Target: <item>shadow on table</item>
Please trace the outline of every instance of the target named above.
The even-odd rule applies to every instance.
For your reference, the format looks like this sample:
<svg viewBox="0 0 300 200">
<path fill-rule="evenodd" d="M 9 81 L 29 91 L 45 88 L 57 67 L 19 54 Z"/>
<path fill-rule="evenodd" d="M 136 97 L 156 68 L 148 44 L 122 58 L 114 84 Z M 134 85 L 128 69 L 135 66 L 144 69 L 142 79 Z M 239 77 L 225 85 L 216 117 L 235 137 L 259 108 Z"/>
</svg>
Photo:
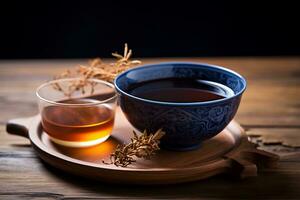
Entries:
<svg viewBox="0 0 300 200">
<path fill-rule="evenodd" d="M 209 198 L 232 199 L 236 198 L 257 199 L 264 199 L 293 198 L 297 199 L 299 197 L 291 196 L 299 193 L 296 186 L 298 183 L 292 181 L 297 179 L 292 177 L 292 175 L 279 173 L 274 170 L 264 170 L 259 176 L 240 180 L 242 179 L 233 178 L 228 175 L 219 175 L 208 179 L 195 182 L 169 185 L 137 185 L 111 184 L 92 180 L 68 174 L 48 165 L 42 161 L 51 174 L 68 183 L 86 190 L 96 195 L 104 195 L 113 197 L 134 198 Z"/>
</svg>

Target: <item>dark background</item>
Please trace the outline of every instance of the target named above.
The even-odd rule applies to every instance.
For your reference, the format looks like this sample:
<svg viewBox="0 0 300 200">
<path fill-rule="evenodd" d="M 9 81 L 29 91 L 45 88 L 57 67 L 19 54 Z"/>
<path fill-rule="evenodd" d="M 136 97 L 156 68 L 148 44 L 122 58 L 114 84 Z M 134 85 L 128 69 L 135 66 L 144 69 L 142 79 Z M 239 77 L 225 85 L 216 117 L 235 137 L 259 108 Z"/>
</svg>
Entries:
<svg viewBox="0 0 300 200">
<path fill-rule="evenodd" d="M 285 1 L 279 2 L 271 1 L 267 2 L 243 1 L 236 2 L 228 1 L 182 1 L 178 2 L 172 1 L 139 1 L 135 2 L 123 1 L 86 1 L 40 1 L 36 2 L 28 1 L 13 1 L 1 2 L 0 11 L 0 59 L 37 58 L 67 58 L 110 57 L 110 52 L 122 50 L 123 45 L 126 41 L 134 51 L 136 57 L 228 56 L 300 55 L 299 30 L 300 10 L 298 4 Z"/>
</svg>

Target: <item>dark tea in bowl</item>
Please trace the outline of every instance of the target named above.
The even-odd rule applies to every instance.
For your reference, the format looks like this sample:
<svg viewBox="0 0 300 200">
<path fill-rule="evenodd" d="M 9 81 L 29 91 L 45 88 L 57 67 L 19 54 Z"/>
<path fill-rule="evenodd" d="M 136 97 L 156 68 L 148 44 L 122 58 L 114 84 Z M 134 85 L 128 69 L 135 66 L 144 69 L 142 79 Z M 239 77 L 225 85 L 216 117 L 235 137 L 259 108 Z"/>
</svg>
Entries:
<svg viewBox="0 0 300 200">
<path fill-rule="evenodd" d="M 150 100 L 169 102 L 181 103 L 203 102 L 215 100 L 224 98 L 235 95 L 234 93 L 229 87 L 214 82 L 202 80 L 195 79 L 175 78 L 167 78 L 158 80 L 146 81 L 146 82 L 133 85 L 128 90 L 129 94 Z"/>
<path fill-rule="evenodd" d="M 70 89 L 75 82 L 80 80 L 77 78 L 70 78 L 51 81 L 42 85 L 38 88 L 36 93 L 39 99 L 39 107 L 41 115 L 41 121 L 44 130 L 52 141 L 61 145 L 73 147 L 83 147 L 92 146 L 103 142 L 108 139 L 112 131 L 114 123 L 116 103 L 117 96 L 113 85 L 107 82 L 94 79 L 90 79 L 80 91 L 70 91 Z"/>
<path fill-rule="evenodd" d="M 180 62 L 147 65 L 127 70 L 118 76 L 114 81 L 116 89 L 120 95 L 120 105 L 125 115 L 131 124 L 140 131 L 146 130 L 152 132 L 161 128 L 167 133 L 161 140 L 161 147 L 173 150 L 188 150 L 198 148 L 204 140 L 208 139 L 216 135 L 224 129 L 233 118 L 238 108 L 243 93 L 246 87 L 246 82 L 244 78 L 237 73 L 225 68 L 208 64 Z"/>
</svg>

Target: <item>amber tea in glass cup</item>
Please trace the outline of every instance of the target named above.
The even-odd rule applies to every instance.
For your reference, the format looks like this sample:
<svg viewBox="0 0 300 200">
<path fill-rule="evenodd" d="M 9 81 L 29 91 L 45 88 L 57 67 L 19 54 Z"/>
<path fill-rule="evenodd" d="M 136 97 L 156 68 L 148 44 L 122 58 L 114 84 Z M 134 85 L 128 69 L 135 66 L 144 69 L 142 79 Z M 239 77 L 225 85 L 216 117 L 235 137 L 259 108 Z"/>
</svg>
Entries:
<svg viewBox="0 0 300 200">
<path fill-rule="evenodd" d="M 79 90 L 75 90 L 76 86 L 82 80 L 78 78 L 68 78 L 66 79 L 53 80 L 42 85 L 37 89 L 36 93 L 39 100 L 39 107 L 43 129 L 53 142 L 61 145 L 73 147 L 83 147 L 92 146 L 103 142 L 108 139 L 112 131 L 114 123 L 116 103 L 117 95 L 114 86 L 107 82 L 95 79 L 90 79 L 86 80 Z"/>
</svg>

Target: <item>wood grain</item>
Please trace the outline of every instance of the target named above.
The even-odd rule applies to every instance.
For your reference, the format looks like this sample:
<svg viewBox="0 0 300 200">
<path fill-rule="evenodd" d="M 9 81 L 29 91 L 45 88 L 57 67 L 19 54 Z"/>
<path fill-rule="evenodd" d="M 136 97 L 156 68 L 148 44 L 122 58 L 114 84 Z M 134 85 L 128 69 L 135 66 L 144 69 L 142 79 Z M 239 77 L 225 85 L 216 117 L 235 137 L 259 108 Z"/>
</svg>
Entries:
<svg viewBox="0 0 300 200">
<path fill-rule="evenodd" d="M 4 125 L 8 119 L 35 115 L 37 111 L 34 89 L 42 82 L 51 79 L 51 75 L 62 71 L 65 67 L 69 67 L 79 63 L 84 64 L 86 60 L 56 60 L 50 61 L 46 60 L 28 61 L 0 61 L 0 184 L 0 199 L 155 199 L 177 198 L 216 199 L 299 199 L 300 193 L 300 148 L 291 148 L 278 145 L 262 145 L 260 148 L 275 152 L 282 156 L 277 169 L 262 169 L 257 177 L 245 180 L 232 179 L 226 176 L 220 176 L 197 182 L 164 187 L 156 186 L 151 187 L 135 186 L 122 186 L 90 181 L 63 173 L 50 167 L 42 162 L 35 154 L 26 139 L 6 134 Z M 193 58 L 171 59 L 149 59 L 145 62 L 154 62 L 178 60 L 206 62 L 226 66 L 237 71 L 246 77 L 248 81 L 248 86 L 236 119 L 243 124 L 249 131 L 280 131 L 283 136 L 287 131 L 300 132 L 300 57 L 277 57 L 258 58 L 248 57 L 246 58 Z"/>
</svg>

